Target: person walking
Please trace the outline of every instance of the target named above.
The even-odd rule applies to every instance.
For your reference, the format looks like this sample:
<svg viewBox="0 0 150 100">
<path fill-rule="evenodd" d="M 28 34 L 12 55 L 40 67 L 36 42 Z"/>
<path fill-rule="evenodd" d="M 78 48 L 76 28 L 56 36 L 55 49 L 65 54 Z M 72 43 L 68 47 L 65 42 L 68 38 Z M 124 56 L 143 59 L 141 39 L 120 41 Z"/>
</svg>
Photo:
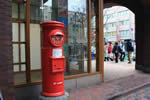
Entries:
<svg viewBox="0 0 150 100">
<path fill-rule="evenodd" d="M 115 56 L 115 62 L 118 63 L 118 59 L 119 53 L 123 52 L 122 51 L 119 45 L 118 46 L 118 42 L 115 42 L 115 44 L 113 48 L 113 52 Z"/>
<path fill-rule="evenodd" d="M 128 58 L 128 62 L 130 65 L 131 61 L 131 55 L 134 50 L 133 46 L 132 45 L 131 40 L 128 40 L 127 42 L 127 46 Z"/>
<path fill-rule="evenodd" d="M 112 43 L 110 41 L 108 44 L 108 60 L 109 58 L 112 62 L 113 61 L 112 54 Z"/>
<path fill-rule="evenodd" d="M 108 61 L 108 47 L 107 43 L 105 43 L 104 48 L 104 61 Z"/>
<path fill-rule="evenodd" d="M 125 45 L 123 41 L 120 46 L 122 50 L 120 58 L 120 61 L 124 61 L 125 57 Z"/>
</svg>

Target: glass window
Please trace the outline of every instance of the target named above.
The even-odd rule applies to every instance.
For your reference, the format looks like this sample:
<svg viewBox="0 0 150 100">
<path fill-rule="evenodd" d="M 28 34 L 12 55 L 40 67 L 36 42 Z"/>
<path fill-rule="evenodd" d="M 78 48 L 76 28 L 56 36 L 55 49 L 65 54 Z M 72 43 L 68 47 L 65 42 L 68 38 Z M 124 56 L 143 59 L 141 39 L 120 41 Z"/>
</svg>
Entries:
<svg viewBox="0 0 150 100">
<path fill-rule="evenodd" d="M 129 36 L 129 30 L 127 30 L 127 36 Z"/>
<path fill-rule="evenodd" d="M 68 58 L 67 62 L 65 75 L 67 76 L 70 75 L 85 73 L 86 73 L 88 68 L 87 63 L 87 54 L 88 49 L 87 44 L 87 19 L 86 4 L 86 0 L 68 0 L 68 18 L 71 18 L 75 20 L 69 20 L 68 23 L 68 42 L 65 42 L 64 47 L 64 48 L 68 50 L 68 53 L 65 55 L 67 59 Z"/>
<path fill-rule="evenodd" d="M 129 20 L 126 20 L 125 23 L 125 25 L 129 25 Z"/>
<path fill-rule="evenodd" d="M 20 41 L 23 42 L 25 42 L 25 25 L 26 24 L 22 23 L 20 25 L 20 33 L 21 37 Z"/>
<path fill-rule="evenodd" d="M 120 21 L 119 24 L 120 26 L 124 25 L 124 21 Z"/>
<path fill-rule="evenodd" d="M 20 17 L 20 19 L 23 19 L 21 20 L 25 19 L 25 4 L 24 3 L 20 3 L 19 5 L 20 13 L 19 11 Z"/>
<path fill-rule="evenodd" d="M 109 34 L 111 33 L 107 32 L 107 36 L 109 36 Z"/>
<path fill-rule="evenodd" d="M 106 33 L 104 33 L 104 38 L 106 35 Z"/>
<path fill-rule="evenodd" d="M 14 2 L 12 4 L 12 18 L 16 18 L 17 20 L 18 16 L 18 4 Z"/>
<path fill-rule="evenodd" d="M 12 34 L 13 51 L 13 62 L 14 76 L 15 84 L 26 83 L 26 77 L 25 70 L 26 72 L 25 68 L 26 64 L 25 47 L 25 25 L 22 21 L 24 18 L 25 20 L 25 9 L 24 9 L 26 5 L 22 2 L 21 4 L 21 2 L 17 3 L 17 0 L 16 2 L 12 2 L 12 18 L 16 20 L 14 21 L 15 20 L 11 20 L 15 22 L 12 22 L 12 32 L 13 36 Z"/>
<path fill-rule="evenodd" d="M 41 0 L 31 0 L 30 7 L 30 17 L 31 23 L 39 23 L 40 21 L 40 10 L 41 4 Z"/>
<path fill-rule="evenodd" d="M 19 19 L 25 19 L 25 4 L 23 3 L 19 3 L 13 2 L 12 5 L 12 18 Z"/>
<path fill-rule="evenodd" d="M 113 32 L 114 36 L 116 35 L 116 32 Z"/>
<path fill-rule="evenodd" d="M 68 0 L 68 4 L 66 0 L 61 1 L 61 2 L 53 0 L 49 0 L 45 1 L 46 0 L 41 0 L 35 1 L 37 0 L 31 0 L 31 22 L 32 24 L 30 25 L 31 43 L 32 47 L 31 48 L 31 68 L 33 72 L 32 73 L 32 80 L 35 81 L 40 80 L 41 78 L 40 70 L 39 72 L 37 71 L 36 72 L 33 70 L 39 70 L 41 69 L 41 64 L 40 59 L 38 59 L 40 56 L 40 48 L 39 46 L 41 45 L 37 45 L 37 43 L 40 44 L 40 33 L 39 22 L 42 21 L 40 22 L 51 20 L 57 20 L 63 22 L 64 22 L 65 26 L 64 31 L 65 37 L 66 35 L 66 40 L 63 46 L 64 50 L 64 55 L 66 59 L 66 69 L 65 76 L 79 74 L 88 72 L 87 71 L 87 49 L 88 51 L 87 42 L 87 19 L 86 4 L 86 0 L 77 0 L 71 1 L 73 0 Z M 37 38 L 34 38 L 34 37 L 36 33 Z M 40 77 L 39 75 L 40 73 Z"/>
<path fill-rule="evenodd" d="M 18 42 L 19 38 L 18 40 L 19 37 L 18 36 L 19 31 L 18 33 L 19 30 L 18 27 L 18 23 L 12 23 L 12 35 L 13 33 L 12 41 L 14 42 Z"/>
<path fill-rule="evenodd" d="M 49 21 L 53 20 L 63 22 L 65 25 L 63 31 L 66 37 L 66 40 L 63 46 L 64 54 L 64 55 L 66 59 L 66 69 L 65 76 L 80 74 L 87 73 L 88 71 L 88 64 L 87 66 L 88 60 L 88 36 L 87 31 L 88 33 L 87 22 L 87 9 L 86 0 L 31 0 L 30 5 L 30 49 L 31 77 L 31 81 L 40 81 L 41 79 L 41 45 L 40 22 Z M 20 21 L 15 23 L 13 22 L 12 28 L 13 26 L 13 39 L 14 45 L 13 43 L 14 68 L 14 72 L 18 72 L 20 73 L 15 73 L 15 84 L 20 83 L 20 82 L 25 83 L 26 81 L 26 49 L 26 29 L 26 23 L 23 22 L 24 19 L 26 22 L 25 14 L 26 3 L 13 3 L 12 12 L 12 17 Z M 93 18 L 92 25 L 92 30 L 90 35 L 91 37 L 91 42 L 92 62 L 92 72 L 96 72 L 96 59 L 95 61 L 96 53 L 96 29 L 95 31 L 96 25 L 96 19 L 95 15 L 92 15 L 92 20 Z M 115 26 L 111 22 L 108 26 L 110 27 Z M 110 15 L 105 17 L 107 18 L 111 18 L 114 16 Z M 111 33 L 107 33 L 108 36 Z M 20 23 L 21 20 L 22 23 Z"/>
<path fill-rule="evenodd" d="M 122 36 L 123 34 L 122 30 L 121 32 L 120 30 L 119 35 Z"/>
<path fill-rule="evenodd" d="M 42 19 L 44 15 L 42 11 L 43 9 L 44 11 L 44 7 L 42 5 L 42 0 L 31 0 L 30 7 L 30 59 L 31 75 L 31 80 L 33 81 L 37 81 L 41 80 L 41 39 L 40 26 L 40 22 L 44 20 Z M 36 39 L 35 37 L 36 35 Z"/>
<path fill-rule="evenodd" d="M 116 23 L 112 23 L 112 27 L 116 27 Z"/>
<path fill-rule="evenodd" d="M 105 21 L 107 19 L 107 15 L 105 15 L 104 18 Z"/>
</svg>

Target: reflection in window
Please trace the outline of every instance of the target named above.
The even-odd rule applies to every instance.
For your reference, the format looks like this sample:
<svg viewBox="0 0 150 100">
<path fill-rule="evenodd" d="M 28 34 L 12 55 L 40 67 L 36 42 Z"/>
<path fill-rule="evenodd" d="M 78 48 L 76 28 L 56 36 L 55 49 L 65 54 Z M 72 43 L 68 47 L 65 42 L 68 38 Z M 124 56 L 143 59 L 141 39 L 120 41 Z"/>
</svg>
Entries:
<svg viewBox="0 0 150 100">
<path fill-rule="evenodd" d="M 33 82 L 41 80 L 41 50 L 40 44 L 41 40 L 40 31 L 40 22 L 55 20 L 60 21 L 59 19 L 60 17 L 65 19 L 67 20 L 65 24 L 64 32 L 66 37 L 66 40 L 63 46 L 64 50 L 64 55 L 66 58 L 66 70 L 65 75 L 73 75 L 78 74 L 87 73 L 88 66 L 87 65 L 87 56 L 88 52 L 87 41 L 87 19 L 86 4 L 86 0 L 68 0 L 68 4 L 66 0 L 31 0 L 30 7 L 30 49 L 31 55 L 30 53 L 31 73 L 31 81 Z M 18 43 L 13 45 L 14 55 L 14 71 L 17 72 L 21 72 L 20 74 L 16 73 L 15 77 L 16 83 L 21 82 L 26 82 L 26 73 L 25 75 L 26 67 L 26 51 L 25 53 L 26 47 L 25 43 L 26 41 L 25 37 L 26 33 L 25 31 L 26 23 L 22 23 L 18 24 L 19 23 L 13 23 L 13 42 Z M 12 7 L 13 12 L 12 17 L 20 20 L 25 19 L 25 8 L 26 4 L 25 3 L 21 4 L 17 3 L 13 3 L 13 9 Z M 68 13 L 65 13 L 67 16 L 64 15 L 64 11 Z M 63 15 L 64 16 L 63 17 L 61 16 L 59 15 Z M 17 34 L 21 34 L 20 36 Z M 94 44 L 95 40 L 93 40 Z M 94 25 L 93 28 L 95 27 Z"/>
<path fill-rule="evenodd" d="M 12 18 L 16 18 L 17 20 L 18 16 L 18 4 L 14 2 L 12 4 Z"/>
<path fill-rule="evenodd" d="M 68 46 L 68 48 L 69 53 L 66 57 L 66 58 L 68 57 L 69 58 L 69 62 L 67 62 L 67 64 L 66 75 L 70 75 L 83 73 L 87 72 L 87 23 L 86 0 L 68 0 L 68 32 L 69 32 L 68 37 L 68 42 L 69 43 L 63 44 Z"/>
<path fill-rule="evenodd" d="M 91 59 L 92 57 L 91 62 L 91 72 L 96 72 L 96 16 L 95 12 L 91 14 L 91 27 L 92 25 L 91 29 L 92 27 L 91 34 Z M 94 2 L 93 1 L 91 7 L 92 5 L 92 11 L 96 11 L 95 10 Z"/>
</svg>

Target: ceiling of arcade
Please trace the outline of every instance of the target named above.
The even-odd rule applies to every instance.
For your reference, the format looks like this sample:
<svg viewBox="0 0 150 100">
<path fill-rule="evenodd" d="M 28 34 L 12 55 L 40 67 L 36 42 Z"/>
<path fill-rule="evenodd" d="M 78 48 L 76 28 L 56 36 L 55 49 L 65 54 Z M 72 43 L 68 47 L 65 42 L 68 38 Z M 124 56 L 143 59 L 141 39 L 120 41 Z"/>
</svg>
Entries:
<svg viewBox="0 0 150 100">
<path fill-rule="evenodd" d="M 104 8 L 105 8 L 118 5 L 124 6 L 128 8 L 134 12 L 135 13 L 140 9 L 141 11 L 142 7 L 144 11 L 145 9 L 146 13 L 148 11 L 149 13 L 150 9 L 150 0 L 104 0 Z M 22 2 L 26 0 L 24 0 L 12 0 L 16 2 Z M 43 2 L 49 1 L 47 0 L 43 0 Z M 98 1 L 96 0 L 91 0 L 94 1 Z"/>
<path fill-rule="evenodd" d="M 135 13 L 139 10 L 138 9 L 144 8 L 143 7 L 143 3 L 140 2 L 143 0 L 104 0 L 104 8 L 112 6 L 114 6 L 118 5 L 127 7 L 129 9 Z M 149 1 L 150 1 L 150 0 L 147 0 Z"/>
<path fill-rule="evenodd" d="M 142 5 L 147 6 L 149 6 L 150 8 L 150 0 L 141 0 Z"/>
<path fill-rule="evenodd" d="M 128 4 L 126 5 L 134 4 L 138 2 L 142 4 L 144 6 L 150 6 L 150 0 L 104 0 L 104 3 L 108 3 L 112 2 L 110 3 L 121 5 L 119 4 L 123 5 L 121 4 L 125 5 Z M 26 0 L 12 0 L 18 2 L 22 2 Z M 49 0 L 43 0 L 45 2 Z M 94 1 L 96 0 L 91 0 Z"/>
</svg>

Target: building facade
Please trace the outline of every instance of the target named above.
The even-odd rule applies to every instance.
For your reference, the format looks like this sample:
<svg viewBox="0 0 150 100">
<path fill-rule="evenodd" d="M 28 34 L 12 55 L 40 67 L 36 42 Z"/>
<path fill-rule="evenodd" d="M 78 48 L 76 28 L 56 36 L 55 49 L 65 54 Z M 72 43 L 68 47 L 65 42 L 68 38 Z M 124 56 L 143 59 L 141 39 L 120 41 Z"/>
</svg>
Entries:
<svg viewBox="0 0 150 100">
<path fill-rule="evenodd" d="M 14 86 L 17 87 L 16 92 L 16 98 L 19 100 L 23 100 L 24 91 L 20 91 L 21 88 L 24 88 L 24 86 L 33 85 L 33 87 L 38 87 L 38 89 L 41 89 L 41 83 L 42 79 L 41 74 L 41 40 L 41 34 L 40 23 L 47 21 L 58 21 L 64 23 L 64 27 L 63 31 L 65 35 L 65 42 L 63 46 L 64 54 L 66 61 L 66 67 L 65 65 L 66 72 L 64 73 L 65 77 L 65 89 L 70 89 L 82 87 L 90 85 L 99 83 L 102 79 L 100 73 L 100 67 L 96 61 L 97 60 L 93 61 L 91 57 L 91 47 L 93 39 L 92 38 L 94 32 L 96 28 L 96 24 L 93 28 L 93 25 L 91 19 L 96 17 L 91 18 L 90 11 L 92 5 L 90 1 L 87 5 L 87 0 L 74 0 L 76 1 L 68 0 L 18 0 L 12 0 L 12 37 L 13 59 Z M 29 94 L 24 100 L 27 100 L 32 94 L 30 89 L 25 92 Z M 93 45 L 96 46 L 96 38 Z M 41 92 L 38 90 L 36 96 Z M 85 80 L 88 83 L 84 83 Z M 91 32 L 92 28 L 94 31 Z"/>
<path fill-rule="evenodd" d="M 112 42 L 117 41 L 118 41 L 117 37 L 119 34 L 119 39 L 122 40 L 126 40 L 128 39 L 135 40 L 135 17 L 133 13 L 134 12 L 131 12 L 128 8 L 120 6 L 112 6 L 114 7 L 106 8 L 104 10 L 104 14 L 103 12 L 104 16 L 104 38 L 107 38 L 105 39 Z"/>
<path fill-rule="evenodd" d="M 87 10 L 86 14 L 87 16 L 87 34 L 86 38 L 87 42 L 87 58 L 83 57 L 83 53 L 77 57 L 78 60 L 70 60 L 70 56 L 67 51 L 69 48 L 68 44 L 70 40 L 67 38 L 64 46 L 66 61 L 65 86 L 65 89 L 69 89 L 76 88 L 85 87 L 90 85 L 99 83 L 104 80 L 104 62 L 103 54 L 104 56 L 103 47 L 104 42 L 103 25 L 103 10 L 103 4 L 106 5 L 110 2 L 111 3 L 118 3 L 131 9 L 135 13 L 136 21 L 136 41 L 137 47 L 136 51 L 137 55 L 136 62 L 136 69 L 142 70 L 150 73 L 150 55 L 149 51 L 150 51 L 149 43 L 150 32 L 149 28 L 150 24 L 149 2 L 144 0 L 137 0 L 137 2 L 130 0 L 103 0 L 87 0 L 88 1 L 82 0 L 1 0 L 0 3 L 0 65 L 0 90 L 5 100 L 15 100 L 14 95 L 15 95 L 17 100 L 37 100 L 41 90 L 41 49 L 40 45 L 41 41 L 40 32 L 40 23 L 46 20 L 53 20 L 63 22 L 65 26 L 64 30 L 65 36 L 69 37 L 68 27 L 69 23 L 68 18 L 69 7 L 79 8 L 85 7 Z M 96 55 L 96 64 L 92 64 L 91 59 L 91 31 L 94 30 L 91 26 L 91 19 L 94 14 L 91 14 L 92 11 L 95 12 L 96 20 Z M 52 11 L 51 16 L 47 17 L 41 17 L 43 13 L 47 13 Z M 49 10 L 44 12 L 44 6 L 47 6 Z M 92 71 L 92 66 L 95 65 L 96 70 Z M 81 32 L 82 36 L 83 36 L 84 32 Z M 94 7 L 94 10 L 90 9 Z M 44 16 L 49 15 L 48 13 Z M 75 46 L 79 48 L 80 50 L 79 46 Z"/>
</svg>

